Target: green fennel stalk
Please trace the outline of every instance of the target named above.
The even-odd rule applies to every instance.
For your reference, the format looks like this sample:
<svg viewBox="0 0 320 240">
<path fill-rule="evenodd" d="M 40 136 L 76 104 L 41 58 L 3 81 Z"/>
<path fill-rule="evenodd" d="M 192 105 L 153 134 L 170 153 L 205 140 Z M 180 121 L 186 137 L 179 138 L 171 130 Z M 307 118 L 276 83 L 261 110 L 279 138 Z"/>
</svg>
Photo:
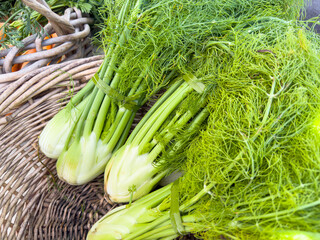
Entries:
<svg viewBox="0 0 320 240">
<path fill-rule="evenodd" d="M 199 131 L 201 124 L 205 122 L 209 112 L 205 108 L 205 97 L 200 94 L 195 94 L 193 88 L 186 82 L 180 80 L 169 89 L 154 105 L 139 123 L 131 134 L 123 147 L 118 150 L 111 159 L 105 170 L 105 190 L 111 200 L 118 202 L 126 202 L 131 199 L 134 200 L 146 194 L 166 175 L 171 171 L 168 169 L 158 168 L 154 166 L 157 161 L 161 161 L 161 155 L 166 149 L 168 144 L 171 143 L 175 149 L 174 152 L 188 144 L 174 140 L 177 135 L 187 135 L 189 138 Z M 190 109 L 189 103 L 194 100 L 197 104 Z M 135 192 L 129 191 L 130 186 L 135 186 Z M 193 84 L 204 85 L 199 82 Z"/>
</svg>

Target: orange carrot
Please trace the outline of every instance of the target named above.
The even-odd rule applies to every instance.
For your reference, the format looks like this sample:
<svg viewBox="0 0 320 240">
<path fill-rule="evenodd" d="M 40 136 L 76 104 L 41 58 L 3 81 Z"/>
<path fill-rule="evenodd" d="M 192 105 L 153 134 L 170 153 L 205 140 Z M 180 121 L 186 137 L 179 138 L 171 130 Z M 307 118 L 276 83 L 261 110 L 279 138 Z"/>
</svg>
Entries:
<svg viewBox="0 0 320 240">
<path fill-rule="evenodd" d="M 49 46 L 45 46 L 44 45 L 43 50 L 48 50 L 52 49 L 53 46 L 51 45 L 47 45 Z M 45 39 L 49 39 L 49 38 L 47 35 L 44 39 L 47 40 Z"/>
<path fill-rule="evenodd" d="M 3 29 L 0 29 L 0 36 L 0 40 L 5 38 L 6 36 L 4 33 Z M 4 25 L 4 22 L 0 22 L 0 28 Z"/>
<path fill-rule="evenodd" d="M 36 49 L 31 49 L 29 50 L 28 50 L 21 55 L 24 55 L 34 53 L 36 52 Z M 23 64 L 22 62 L 21 69 L 26 66 L 29 62 L 24 62 Z"/>
<path fill-rule="evenodd" d="M 14 72 L 19 71 L 22 67 L 22 63 L 18 63 L 20 64 L 14 64 L 12 67 L 11 71 Z"/>
<path fill-rule="evenodd" d="M 18 71 L 19 70 L 26 66 L 29 62 L 23 62 L 25 63 L 15 64 L 14 64 L 12 68 L 12 72 Z M 26 51 L 21 55 L 24 55 L 34 53 L 36 52 L 36 49 L 31 49 Z M 44 49 L 42 50 L 49 50 L 51 49 L 56 45 L 54 44 L 50 45 L 41 47 Z M 57 35 L 58 34 L 54 33 L 50 35 L 50 37 L 47 36 L 43 39 L 47 39 L 57 37 Z M 59 59 L 58 63 L 62 60 L 60 59 Z M 48 65 L 50 64 L 49 62 Z M 1 28 L 1 24 L 0 26 Z"/>
</svg>

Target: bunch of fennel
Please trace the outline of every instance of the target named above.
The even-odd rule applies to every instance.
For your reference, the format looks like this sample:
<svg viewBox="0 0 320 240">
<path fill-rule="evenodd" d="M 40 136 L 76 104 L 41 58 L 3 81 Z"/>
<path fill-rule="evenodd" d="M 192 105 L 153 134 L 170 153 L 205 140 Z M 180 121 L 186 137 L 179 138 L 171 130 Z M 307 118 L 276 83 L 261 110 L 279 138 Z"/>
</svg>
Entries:
<svg viewBox="0 0 320 240">
<path fill-rule="evenodd" d="M 215 10 L 215 2 L 204 0 L 194 2 L 185 0 L 180 2 L 164 0 L 158 1 L 127 0 L 123 1 L 106 1 L 105 8 L 108 14 L 106 25 L 101 33 L 105 47 L 105 59 L 99 71 L 81 92 L 73 97 L 67 107 L 57 114 L 45 128 L 41 134 L 39 141 L 40 149 L 49 157 L 58 158 L 57 165 L 58 176 L 63 180 L 71 184 L 84 184 L 102 173 L 112 154 L 125 142 L 137 109 L 153 94 L 172 80 L 178 72 L 183 71 L 186 63 L 202 46 L 202 45 L 214 32 L 218 32 L 212 17 Z"/>
<path fill-rule="evenodd" d="M 227 33 L 231 28 L 236 29 L 250 30 L 247 25 L 261 15 L 267 19 L 271 16 L 277 16 L 289 18 L 293 18 L 296 8 L 302 1 L 296 1 L 294 7 L 289 8 L 291 1 L 287 2 L 271 1 L 267 4 L 252 0 L 248 1 L 209 1 L 206 6 L 215 22 L 206 23 L 205 27 L 214 24 L 207 41 L 202 44 L 201 51 L 194 51 L 192 59 L 179 67 L 181 77 L 189 83 L 183 83 L 178 89 L 176 84 L 170 88 L 167 92 L 148 113 L 134 130 L 122 148 L 114 154 L 105 170 L 105 191 L 111 200 L 118 202 L 127 202 L 138 198 L 148 193 L 162 178 L 178 168 L 184 157 L 173 166 L 166 168 L 157 166 L 164 152 L 175 157 L 199 131 L 199 125 L 205 120 L 207 113 L 205 100 L 207 93 L 213 90 L 213 85 L 205 86 L 206 79 L 212 77 L 212 72 L 208 73 L 206 67 L 201 65 L 206 59 L 208 55 L 207 51 L 210 47 L 224 59 L 224 55 L 232 54 L 228 46 L 234 44 L 220 36 Z M 187 1 L 181 5 L 187 10 L 191 2 Z M 283 11 L 284 6 L 293 11 L 290 15 Z M 197 14 L 204 14 L 202 8 Z M 193 90 L 199 93 L 196 98 Z"/>
<path fill-rule="evenodd" d="M 230 54 L 221 59 L 213 47 L 211 51 L 211 61 L 207 60 L 206 64 L 212 75 L 212 84 L 216 85 L 214 93 L 210 95 L 207 104 L 209 115 L 206 126 L 185 150 L 186 161 L 179 166 L 185 174 L 175 184 L 164 187 L 138 200 L 129 206 L 117 208 L 98 221 L 89 232 L 87 239 L 133 239 L 172 239 L 189 231 L 204 239 L 217 239 L 222 236 L 232 239 L 319 239 L 320 191 L 320 146 L 319 142 L 320 84 L 320 38 L 316 34 L 307 31 L 293 21 L 283 21 L 279 19 L 265 19 L 255 23 L 251 22 L 250 31 L 236 30 L 226 36 L 227 40 L 234 43 L 229 48 Z M 163 158 L 160 162 L 169 167 L 171 158 Z"/>
</svg>

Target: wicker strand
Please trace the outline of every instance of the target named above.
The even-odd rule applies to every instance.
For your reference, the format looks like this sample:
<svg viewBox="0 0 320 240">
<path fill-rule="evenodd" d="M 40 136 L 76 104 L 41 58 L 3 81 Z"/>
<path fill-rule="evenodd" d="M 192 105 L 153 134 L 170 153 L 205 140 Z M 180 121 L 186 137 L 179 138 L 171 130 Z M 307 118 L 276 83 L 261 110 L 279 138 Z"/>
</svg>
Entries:
<svg viewBox="0 0 320 240">
<path fill-rule="evenodd" d="M 22 0 L 25 4 L 26 5 L 32 9 L 38 12 L 42 15 L 46 17 L 53 27 L 58 35 L 62 35 L 69 34 L 74 32 L 74 27 L 68 22 L 66 18 L 61 17 L 52 11 L 45 1 L 43 0 L 38 1 L 34 0 Z"/>
</svg>

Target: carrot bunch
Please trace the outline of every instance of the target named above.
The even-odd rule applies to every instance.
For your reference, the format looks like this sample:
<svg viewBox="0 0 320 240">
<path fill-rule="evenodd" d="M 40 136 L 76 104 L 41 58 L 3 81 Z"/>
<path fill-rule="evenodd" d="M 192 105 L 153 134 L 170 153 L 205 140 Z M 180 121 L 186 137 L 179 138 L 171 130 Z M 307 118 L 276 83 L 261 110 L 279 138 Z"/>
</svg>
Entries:
<svg viewBox="0 0 320 240">
<path fill-rule="evenodd" d="M 26 66 L 29 62 L 26 62 L 22 63 L 14 64 L 12 67 L 12 72 L 14 72 L 18 71 Z M 28 50 L 27 50 L 20 55 L 22 55 L 31 54 L 37 52 L 36 49 L 30 49 Z M 45 50 L 49 50 L 53 48 L 55 44 L 51 44 L 53 45 L 43 46 L 42 49 Z M 45 40 L 51 38 L 57 37 L 57 35 L 58 34 L 55 33 L 51 34 L 48 38 L 48 36 L 44 38 Z M 49 62 L 48 65 L 50 64 Z"/>
<path fill-rule="evenodd" d="M 18 71 L 26 66 L 29 62 L 25 62 L 23 63 L 18 63 L 13 65 L 12 68 L 12 72 L 14 72 Z M 4 22 L 0 22 L 0 42 L 6 38 L 6 34 L 4 33 L 3 26 L 6 23 Z M 30 49 L 23 52 L 18 54 L 18 55 L 22 55 L 31 54 L 36 52 L 36 49 Z M 44 50 L 48 50 L 52 49 L 55 45 L 56 44 L 51 44 L 53 45 L 43 46 L 42 49 Z M 57 37 L 57 34 L 55 33 L 51 34 L 51 35 L 44 38 L 45 40 L 51 38 Z M 8 45 L 9 47 L 13 47 L 13 45 Z"/>
</svg>

